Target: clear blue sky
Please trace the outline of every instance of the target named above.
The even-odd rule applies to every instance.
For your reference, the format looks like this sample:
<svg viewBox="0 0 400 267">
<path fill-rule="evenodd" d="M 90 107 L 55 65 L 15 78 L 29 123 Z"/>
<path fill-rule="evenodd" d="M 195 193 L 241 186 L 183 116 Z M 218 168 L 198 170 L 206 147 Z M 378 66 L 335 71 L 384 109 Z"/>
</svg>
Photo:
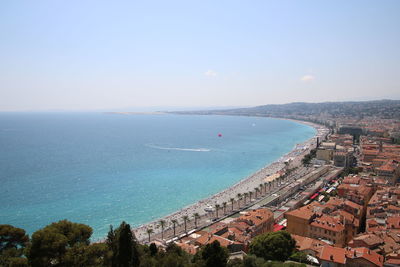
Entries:
<svg viewBox="0 0 400 267">
<path fill-rule="evenodd" d="M 133 107 L 160 106 L 247 106 L 298 101 L 318 102 L 323 101 L 380 99 L 385 98 L 400 99 L 400 1 L 348 1 L 287 1 L 283 0 L 269 1 L 102 1 L 65 0 L 33 1 L 4 0 L 0 4 L 0 110 L 38 110 L 61 109 L 65 110 L 118 109 Z"/>
</svg>

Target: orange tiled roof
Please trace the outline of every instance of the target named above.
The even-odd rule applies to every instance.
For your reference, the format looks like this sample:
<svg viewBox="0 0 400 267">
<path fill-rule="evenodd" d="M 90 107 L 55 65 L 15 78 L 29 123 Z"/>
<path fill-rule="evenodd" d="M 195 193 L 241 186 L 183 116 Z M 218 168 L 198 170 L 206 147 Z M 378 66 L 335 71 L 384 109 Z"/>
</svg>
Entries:
<svg viewBox="0 0 400 267">
<path fill-rule="evenodd" d="M 345 249 L 336 247 L 328 246 L 324 246 L 321 251 L 319 258 L 324 261 L 327 261 L 336 263 L 341 264 L 345 264 L 346 262 Z"/>
<path fill-rule="evenodd" d="M 386 220 L 388 229 L 399 229 L 400 227 L 400 216 L 391 216 L 393 217 L 388 217 Z"/>
<path fill-rule="evenodd" d="M 352 201 L 348 200 L 345 201 L 345 205 L 346 205 L 354 209 L 356 209 L 360 211 L 362 210 L 362 206 Z"/>
<path fill-rule="evenodd" d="M 238 229 L 239 230 L 243 232 L 247 230 L 250 226 L 250 225 L 245 222 L 241 221 L 234 221 L 229 223 L 229 227 L 233 227 Z"/>
<path fill-rule="evenodd" d="M 175 242 L 176 245 L 180 247 L 185 251 L 190 254 L 195 255 L 197 252 L 199 248 L 199 246 L 197 246 L 183 242 Z"/>
<path fill-rule="evenodd" d="M 241 244 L 241 243 L 229 240 L 220 236 L 211 234 L 205 234 L 207 235 L 202 235 L 202 236 L 196 239 L 196 242 L 203 246 L 210 243 L 214 242 L 216 239 L 220 244 L 222 246 L 227 247 L 228 245 L 235 244 Z"/>
<path fill-rule="evenodd" d="M 394 259 L 389 259 L 385 261 L 385 264 L 390 264 L 396 266 L 400 266 L 400 259 L 396 259 L 392 258 Z"/>
<path fill-rule="evenodd" d="M 324 214 L 320 217 L 315 219 L 311 224 L 312 226 L 321 228 L 337 232 L 344 231 L 344 226 L 340 220 L 339 218 L 329 216 Z"/>
<path fill-rule="evenodd" d="M 376 235 L 371 233 L 372 234 L 364 234 L 353 238 L 353 240 L 358 241 L 362 241 L 366 244 L 371 247 L 371 246 L 375 246 L 384 242 L 383 239 Z M 352 242 L 351 240 L 350 243 Z"/>
<path fill-rule="evenodd" d="M 249 240 L 250 240 L 250 236 L 248 235 L 244 232 L 234 227 L 230 228 L 228 228 L 228 231 L 221 235 L 222 237 L 235 241 L 239 242 L 244 243 Z M 232 238 L 233 236 L 233 240 Z"/>
<path fill-rule="evenodd" d="M 323 247 L 328 244 L 322 241 L 315 239 L 292 234 L 293 240 L 294 238 L 296 242 L 296 246 L 299 251 L 310 250 L 317 252 L 315 253 L 320 253 Z"/>
<path fill-rule="evenodd" d="M 348 259 L 355 259 L 362 258 L 379 267 L 383 266 L 383 256 L 378 254 L 370 249 L 364 247 L 358 248 L 342 248 L 334 247 L 327 245 L 322 248 L 319 258 L 324 261 L 332 262 L 340 264 L 346 264 Z"/>
<path fill-rule="evenodd" d="M 343 179 L 342 183 L 345 184 L 360 184 L 360 177 L 356 176 L 352 177 L 354 176 L 347 176 Z"/>
<path fill-rule="evenodd" d="M 400 211 L 400 207 L 392 205 L 388 205 L 388 209 L 387 207 L 388 210 Z"/>
<path fill-rule="evenodd" d="M 346 224 L 352 223 L 354 226 L 358 228 L 360 224 L 359 221 L 359 219 L 355 217 L 355 216 L 348 212 L 343 210 L 339 210 L 331 214 L 334 215 L 338 214 L 344 217 L 345 219 Z"/>
<path fill-rule="evenodd" d="M 258 209 L 249 211 L 245 214 L 236 219 L 236 221 L 242 221 L 240 220 L 249 221 L 256 226 L 268 221 L 269 220 L 272 218 L 273 220 L 273 214 L 269 209 L 261 208 L 263 209 Z"/>
<path fill-rule="evenodd" d="M 363 247 L 359 248 L 350 248 L 345 250 L 346 252 L 346 257 L 349 258 L 363 258 L 377 266 L 383 266 L 383 256 L 378 254 L 375 252 L 370 250 L 370 249 Z"/>
<path fill-rule="evenodd" d="M 315 202 L 312 203 L 307 205 L 291 211 L 285 213 L 285 214 L 290 215 L 301 218 L 307 220 L 309 220 L 314 214 L 323 212 L 322 211 L 322 206 L 318 204 Z"/>
</svg>

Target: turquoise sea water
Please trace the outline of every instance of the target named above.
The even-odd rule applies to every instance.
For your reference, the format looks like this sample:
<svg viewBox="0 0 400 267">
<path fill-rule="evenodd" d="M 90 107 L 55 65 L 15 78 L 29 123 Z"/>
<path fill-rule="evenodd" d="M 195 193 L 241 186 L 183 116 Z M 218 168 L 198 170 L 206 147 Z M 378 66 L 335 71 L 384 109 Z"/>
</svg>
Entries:
<svg viewBox="0 0 400 267">
<path fill-rule="evenodd" d="M 52 222 L 65 219 L 90 225 L 94 230 L 93 239 L 105 237 L 110 224 L 117 225 L 123 220 L 135 226 L 168 214 L 229 187 L 265 165 L 273 162 L 292 149 L 295 145 L 312 137 L 315 132 L 313 128 L 290 121 L 266 118 L 219 116 L 139 115 L 123 115 L 92 113 L 0 113 L 0 224 L 9 224 L 26 229 L 30 234 Z"/>
</svg>

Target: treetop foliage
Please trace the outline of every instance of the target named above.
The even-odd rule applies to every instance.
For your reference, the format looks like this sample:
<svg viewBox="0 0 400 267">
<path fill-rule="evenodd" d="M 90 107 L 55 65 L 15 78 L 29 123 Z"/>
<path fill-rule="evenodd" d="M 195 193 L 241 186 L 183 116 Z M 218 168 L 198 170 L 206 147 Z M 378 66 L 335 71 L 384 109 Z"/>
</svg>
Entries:
<svg viewBox="0 0 400 267">
<path fill-rule="evenodd" d="M 282 231 L 260 235 L 254 239 L 250 245 L 250 253 L 243 260 L 237 259 L 228 261 L 229 253 L 226 247 L 222 247 L 217 240 L 201 248 L 194 256 L 187 253 L 174 243 L 169 244 L 165 249 L 160 249 L 153 243 L 149 246 L 139 244 L 128 223 L 122 222 L 120 226 L 114 229 L 111 225 L 106 240 L 102 243 L 90 243 L 92 229 L 87 225 L 75 223 L 65 220 L 51 224 L 35 232 L 30 240 L 24 230 L 8 225 L 0 225 L 0 266 L 11 267 L 41 267 L 45 266 L 64 267 L 175 267 L 245 267 L 252 266 L 257 267 L 300 266 L 293 263 L 284 263 L 275 261 L 286 261 L 289 257 L 293 260 L 304 261 L 305 256 L 300 253 L 295 253 L 295 242 L 287 232 Z"/>
<path fill-rule="evenodd" d="M 26 234 L 25 230 L 9 225 L 0 225 L 0 252 L 5 251 L 3 250 L 14 248 L 16 249 L 25 247 L 25 246 L 29 240 L 29 236 L 27 235 Z"/>
<path fill-rule="evenodd" d="M 250 245 L 249 250 L 250 254 L 253 254 L 266 260 L 285 261 L 290 257 L 295 250 L 295 241 L 288 232 L 284 231 L 280 231 L 276 232 L 272 232 L 263 234 L 258 236 L 253 239 Z"/>
</svg>

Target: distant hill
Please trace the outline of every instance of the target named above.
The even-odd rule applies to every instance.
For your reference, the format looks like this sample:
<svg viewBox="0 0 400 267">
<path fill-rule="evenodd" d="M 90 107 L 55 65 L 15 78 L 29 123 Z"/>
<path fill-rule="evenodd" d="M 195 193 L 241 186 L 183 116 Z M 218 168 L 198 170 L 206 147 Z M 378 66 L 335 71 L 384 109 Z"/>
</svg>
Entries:
<svg viewBox="0 0 400 267">
<path fill-rule="evenodd" d="M 286 104 L 274 104 L 245 108 L 218 110 L 189 111 L 179 112 L 172 112 L 179 114 L 201 114 L 206 115 L 210 114 L 227 115 L 266 116 L 271 117 L 328 117 L 332 118 L 337 117 L 365 117 L 376 116 L 382 118 L 395 118 L 400 119 L 400 100 L 377 100 L 375 101 L 363 101 L 341 102 L 334 102 L 312 103 L 298 102 Z"/>
</svg>

